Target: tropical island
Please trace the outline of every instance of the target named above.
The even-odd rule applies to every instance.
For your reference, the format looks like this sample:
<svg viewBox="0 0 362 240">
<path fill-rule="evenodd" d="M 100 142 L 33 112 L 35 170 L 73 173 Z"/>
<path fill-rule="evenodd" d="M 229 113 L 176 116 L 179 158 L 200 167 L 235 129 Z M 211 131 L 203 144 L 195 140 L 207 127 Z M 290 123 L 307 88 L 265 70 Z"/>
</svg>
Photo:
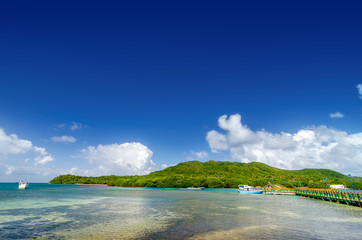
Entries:
<svg viewBox="0 0 362 240">
<path fill-rule="evenodd" d="M 264 187 L 272 184 L 276 184 L 288 188 L 306 187 L 311 188 L 329 188 L 330 185 L 335 184 L 344 185 L 349 188 L 353 188 L 349 177 L 341 173 L 327 169 L 316 169 L 286 170 L 275 168 L 263 163 L 257 162 L 245 163 L 235 162 L 215 161 L 211 160 L 207 162 L 192 161 L 183 162 L 159 171 L 151 172 L 150 174 L 141 176 L 117 176 L 113 175 L 96 177 L 78 176 L 68 174 L 55 177 L 48 183 L 55 184 L 105 184 L 109 186 L 130 187 L 169 188 L 183 188 L 193 186 L 212 188 L 236 188 L 241 184 L 245 184 Z M 355 189 L 362 189 L 362 177 L 352 177 L 353 185 Z"/>
</svg>

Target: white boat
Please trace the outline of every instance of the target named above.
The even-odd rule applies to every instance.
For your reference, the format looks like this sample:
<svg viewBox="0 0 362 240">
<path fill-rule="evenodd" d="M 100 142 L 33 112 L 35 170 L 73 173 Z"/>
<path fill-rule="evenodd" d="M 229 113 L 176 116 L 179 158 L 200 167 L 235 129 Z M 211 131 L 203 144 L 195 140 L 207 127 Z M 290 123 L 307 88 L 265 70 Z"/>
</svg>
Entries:
<svg viewBox="0 0 362 240">
<path fill-rule="evenodd" d="M 239 185 L 238 193 L 239 192 L 241 194 L 262 194 L 263 192 L 263 190 L 261 189 L 255 189 L 254 187 L 246 185 Z"/>
<path fill-rule="evenodd" d="M 343 185 L 330 185 L 331 190 L 332 189 L 347 190 L 347 188 Z"/>
<path fill-rule="evenodd" d="M 186 189 L 191 190 L 202 190 L 205 188 L 203 187 L 189 187 Z"/>
<path fill-rule="evenodd" d="M 25 181 L 20 181 L 19 184 L 18 189 L 27 189 L 29 185 L 29 182 Z"/>
</svg>

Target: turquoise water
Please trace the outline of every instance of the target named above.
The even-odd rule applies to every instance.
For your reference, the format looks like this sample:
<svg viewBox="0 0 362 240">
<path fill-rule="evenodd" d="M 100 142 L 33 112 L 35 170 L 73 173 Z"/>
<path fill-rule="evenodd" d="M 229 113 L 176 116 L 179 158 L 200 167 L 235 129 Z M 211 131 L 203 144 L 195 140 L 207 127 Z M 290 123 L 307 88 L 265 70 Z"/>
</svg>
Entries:
<svg viewBox="0 0 362 240">
<path fill-rule="evenodd" d="M 17 183 L 0 183 L 0 239 L 361 239 L 362 233 L 362 212 L 361 208 L 301 197 L 289 196 L 239 195 L 235 189 L 192 191 L 185 190 L 163 189 L 120 188 L 101 186 L 31 184 L 28 190 L 17 190 Z"/>
</svg>

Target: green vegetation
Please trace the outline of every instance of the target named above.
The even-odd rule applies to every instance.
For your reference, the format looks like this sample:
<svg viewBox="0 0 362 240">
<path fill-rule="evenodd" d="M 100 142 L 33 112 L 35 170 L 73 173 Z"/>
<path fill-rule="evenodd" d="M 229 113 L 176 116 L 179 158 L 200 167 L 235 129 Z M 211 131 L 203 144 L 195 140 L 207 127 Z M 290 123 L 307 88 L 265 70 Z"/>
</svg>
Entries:
<svg viewBox="0 0 362 240">
<path fill-rule="evenodd" d="M 259 162 L 246 163 L 217 161 L 211 161 L 205 162 L 193 161 L 180 163 L 175 166 L 169 167 L 163 170 L 153 172 L 148 175 L 140 176 L 117 176 L 85 177 L 70 175 L 61 175 L 51 180 L 50 183 L 55 184 L 72 184 L 76 183 L 83 184 L 106 184 L 110 186 L 133 187 L 181 188 L 192 186 L 212 188 L 237 188 L 239 184 L 246 184 L 254 186 L 265 186 L 270 183 L 276 184 L 291 188 L 298 187 L 324 188 L 329 184 L 343 184 L 351 188 L 350 180 L 347 176 L 332 170 L 324 169 L 283 170 L 269 166 Z M 362 177 L 353 177 L 353 184 L 356 189 L 362 189 Z M 328 178 L 328 182 L 322 180 Z"/>
</svg>

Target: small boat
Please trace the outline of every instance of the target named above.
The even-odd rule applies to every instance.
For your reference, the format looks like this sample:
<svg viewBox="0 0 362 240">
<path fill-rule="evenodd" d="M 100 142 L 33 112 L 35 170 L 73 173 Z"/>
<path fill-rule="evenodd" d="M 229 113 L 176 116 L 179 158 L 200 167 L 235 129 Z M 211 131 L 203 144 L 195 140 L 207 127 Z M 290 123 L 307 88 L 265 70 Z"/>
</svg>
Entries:
<svg viewBox="0 0 362 240">
<path fill-rule="evenodd" d="M 20 181 L 19 184 L 18 189 L 27 189 L 29 185 L 29 182 L 25 181 Z"/>
<path fill-rule="evenodd" d="M 347 186 L 341 185 L 330 185 L 330 188 L 332 189 L 345 190 L 349 190 L 345 187 Z"/>
<path fill-rule="evenodd" d="M 254 187 L 246 185 L 239 185 L 238 193 L 239 192 L 241 194 L 262 194 L 263 192 L 263 190 L 261 189 L 255 189 Z"/>
<path fill-rule="evenodd" d="M 206 187 L 189 187 L 186 189 L 191 190 L 202 190 Z"/>
</svg>

